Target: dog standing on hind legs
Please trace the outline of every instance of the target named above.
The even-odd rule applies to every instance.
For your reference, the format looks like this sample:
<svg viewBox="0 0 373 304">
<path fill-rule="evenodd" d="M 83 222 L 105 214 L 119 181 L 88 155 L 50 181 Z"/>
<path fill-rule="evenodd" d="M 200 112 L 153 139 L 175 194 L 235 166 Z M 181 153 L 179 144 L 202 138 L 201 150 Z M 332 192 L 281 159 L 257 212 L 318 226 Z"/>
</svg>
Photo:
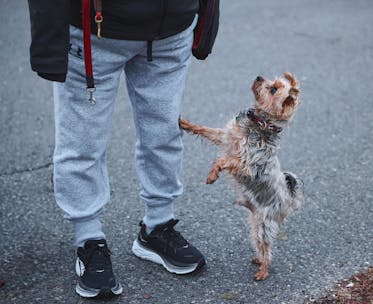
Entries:
<svg viewBox="0 0 373 304">
<path fill-rule="evenodd" d="M 205 127 L 180 118 L 180 127 L 186 131 L 203 137 L 216 144 L 220 149 L 221 155 L 214 161 L 213 166 L 207 178 L 206 183 L 211 184 L 217 180 L 221 171 L 225 170 L 231 174 L 237 186 L 239 198 L 237 203 L 249 209 L 251 213 L 249 217 L 251 240 L 256 253 L 252 262 L 260 267 L 254 278 L 261 281 L 268 277 L 268 270 L 271 259 L 273 244 L 279 231 L 279 227 L 290 213 L 299 207 L 303 196 L 302 183 L 293 173 L 281 171 L 280 165 L 277 155 L 278 145 L 281 131 L 288 125 L 299 104 L 299 98 L 300 92 L 298 82 L 292 74 L 284 72 L 284 76 L 271 81 L 258 76 L 251 87 L 255 98 L 254 107 L 241 112 L 222 129 Z"/>
</svg>

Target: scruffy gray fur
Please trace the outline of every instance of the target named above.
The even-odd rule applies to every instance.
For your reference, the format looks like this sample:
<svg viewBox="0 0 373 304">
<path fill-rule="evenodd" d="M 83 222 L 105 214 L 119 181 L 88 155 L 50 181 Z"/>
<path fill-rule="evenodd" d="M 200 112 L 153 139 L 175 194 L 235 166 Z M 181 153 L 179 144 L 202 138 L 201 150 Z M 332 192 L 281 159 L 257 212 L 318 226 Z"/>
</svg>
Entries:
<svg viewBox="0 0 373 304">
<path fill-rule="evenodd" d="M 255 98 L 254 108 L 241 112 L 222 129 L 212 128 L 194 124 L 184 119 L 180 119 L 181 128 L 194 134 L 202 136 L 215 143 L 220 148 L 220 155 L 215 161 L 206 181 L 209 185 L 217 180 L 221 171 L 225 170 L 230 173 L 237 187 L 238 198 L 237 203 L 251 210 L 249 218 L 251 239 L 256 252 L 253 262 L 259 265 L 259 270 L 255 275 L 255 280 L 262 280 L 268 277 L 268 269 L 271 258 L 273 244 L 277 236 L 280 226 L 288 215 L 300 206 L 303 196 L 303 184 L 294 173 L 282 172 L 277 154 L 281 130 L 288 125 L 299 103 L 299 92 L 298 82 L 292 74 L 286 72 L 283 78 L 277 78 L 273 81 L 267 80 L 260 76 L 254 81 L 252 88 Z"/>
</svg>

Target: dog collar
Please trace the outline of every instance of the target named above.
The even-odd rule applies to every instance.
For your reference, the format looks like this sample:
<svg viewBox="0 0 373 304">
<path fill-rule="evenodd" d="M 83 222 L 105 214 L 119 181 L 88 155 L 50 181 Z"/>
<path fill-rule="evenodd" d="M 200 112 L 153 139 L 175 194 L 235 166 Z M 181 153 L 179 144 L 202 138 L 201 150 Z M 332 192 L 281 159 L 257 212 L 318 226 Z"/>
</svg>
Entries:
<svg viewBox="0 0 373 304">
<path fill-rule="evenodd" d="M 280 127 L 268 122 L 261 117 L 255 114 L 254 110 L 253 109 L 249 109 L 246 114 L 248 118 L 256 124 L 262 130 L 267 130 L 274 133 L 279 133 L 282 131 L 282 127 Z M 240 118 L 240 115 L 236 116 L 236 122 L 239 122 Z"/>
</svg>

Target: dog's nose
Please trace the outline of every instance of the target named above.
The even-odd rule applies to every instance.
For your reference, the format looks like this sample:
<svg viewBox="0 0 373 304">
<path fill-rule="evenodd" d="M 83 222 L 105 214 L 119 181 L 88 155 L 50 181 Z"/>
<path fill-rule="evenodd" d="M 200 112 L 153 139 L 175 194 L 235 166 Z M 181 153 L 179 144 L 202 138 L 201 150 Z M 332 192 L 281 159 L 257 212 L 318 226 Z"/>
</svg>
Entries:
<svg viewBox="0 0 373 304">
<path fill-rule="evenodd" d="M 256 81 L 260 82 L 264 81 L 264 78 L 261 76 L 257 76 Z"/>
</svg>

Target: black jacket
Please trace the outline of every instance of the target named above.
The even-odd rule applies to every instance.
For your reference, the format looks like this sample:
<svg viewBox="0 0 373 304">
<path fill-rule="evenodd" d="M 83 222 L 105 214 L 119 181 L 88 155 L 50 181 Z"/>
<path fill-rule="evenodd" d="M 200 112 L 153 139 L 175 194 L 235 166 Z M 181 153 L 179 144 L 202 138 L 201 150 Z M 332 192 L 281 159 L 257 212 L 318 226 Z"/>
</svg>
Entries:
<svg viewBox="0 0 373 304">
<path fill-rule="evenodd" d="M 150 41 L 165 38 L 186 29 L 192 22 L 199 6 L 199 0 L 102 0 L 102 11 L 104 19 L 102 26 L 102 36 L 107 38 Z M 66 78 L 69 46 L 69 23 L 81 28 L 81 0 L 28 0 L 30 14 L 32 42 L 30 48 L 30 59 L 32 69 L 45 79 L 64 82 Z M 93 4 L 91 4 L 92 10 L 92 33 L 96 33 L 96 26 L 94 20 Z"/>
</svg>

